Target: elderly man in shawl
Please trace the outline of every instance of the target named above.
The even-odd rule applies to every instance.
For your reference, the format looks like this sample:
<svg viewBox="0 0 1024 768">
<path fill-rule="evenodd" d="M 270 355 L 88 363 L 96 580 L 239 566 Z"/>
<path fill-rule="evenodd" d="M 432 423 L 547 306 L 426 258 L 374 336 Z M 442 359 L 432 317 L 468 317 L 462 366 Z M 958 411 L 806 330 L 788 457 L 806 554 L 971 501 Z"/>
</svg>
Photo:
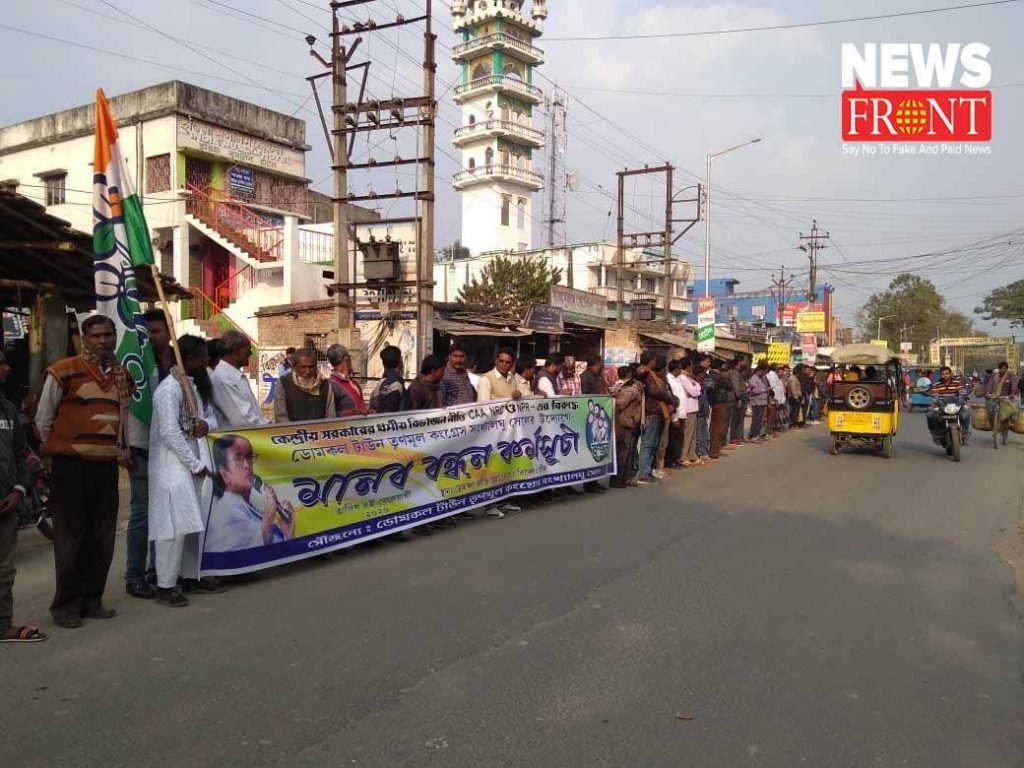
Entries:
<svg viewBox="0 0 1024 768">
<path fill-rule="evenodd" d="M 183 592 L 221 592 L 225 589 L 213 578 L 200 579 L 200 562 L 203 546 L 204 517 L 203 510 L 210 500 L 212 463 L 205 437 L 217 424 L 213 402 L 213 389 L 208 370 L 208 354 L 205 339 L 186 335 L 177 340 L 186 376 L 184 380 L 177 374 L 167 377 L 155 391 L 150 446 L 149 537 L 155 544 L 158 602 L 171 607 L 182 607 L 189 603 Z"/>
<path fill-rule="evenodd" d="M 276 423 L 298 422 L 336 417 L 335 399 L 330 380 L 323 377 L 318 368 L 315 349 L 305 348 L 295 350 L 292 371 L 281 378 L 275 392 L 274 405 L 275 419 Z"/>
</svg>

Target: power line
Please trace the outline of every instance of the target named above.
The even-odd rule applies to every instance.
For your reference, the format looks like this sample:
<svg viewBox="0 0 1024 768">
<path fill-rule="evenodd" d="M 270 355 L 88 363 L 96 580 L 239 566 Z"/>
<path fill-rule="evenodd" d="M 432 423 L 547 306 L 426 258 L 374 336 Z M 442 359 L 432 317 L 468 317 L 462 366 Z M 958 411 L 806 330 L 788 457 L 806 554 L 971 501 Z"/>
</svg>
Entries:
<svg viewBox="0 0 1024 768">
<path fill-rule="evenodd" d="M 640 33 L 635 34 L 549 37 L 545 39 L 554 42 L 605 41 L 614 40 L 655 39 L 700 37 L 771 31 L 781 31 L 813 27 L 827 26 L 933 14 L 1016 3 L 1022 0 L 986 0 L 988 1 L 969 4 L 891 13 L 804 22 L 689 32 Z"/>
</svg>

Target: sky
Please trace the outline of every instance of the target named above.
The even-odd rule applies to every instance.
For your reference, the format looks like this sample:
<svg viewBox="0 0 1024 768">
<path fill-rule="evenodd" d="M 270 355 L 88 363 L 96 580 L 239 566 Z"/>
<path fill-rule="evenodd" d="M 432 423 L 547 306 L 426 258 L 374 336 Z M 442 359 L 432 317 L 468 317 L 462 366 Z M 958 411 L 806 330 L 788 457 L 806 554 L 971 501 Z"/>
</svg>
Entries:
<svg viewBox="0 0 1024 768">
<path fill-rule="evenodd" d="M 936 283 L 954 307 L 971 315 L 988 290 L 1024 277 L 1024 181 L 1018 178 L 1024 155 L 1024 56 L 1012 33 L 1024 27 L 1024 2 L 923 15 L 768 31 L 664 39 L 572 40 L 558 38 L 719 30 L 831 20 L 965 4 L 971 0 L 784 0 L 780 2 L 648 2 L 641 0 L 549 0 L 549 18 L 538 44 L 548 56 L 534 83 L 550 91 L 556 83 L 568 96 L 567 147 L 558 157 L 560 185 L 567 177 L 567 236 L 570 243 L 614 239 L 615 172 L 627 167 L 673 163 L 678 197 L 703 178 L 706 155 L 760 136 L 761 142 L 717 159 L 712 190 L 712 277 L 737 277 L 742 291 L 765 288 L 784 265 L 796 292 L 806 288 L 808 259 L 797 247 L 815 219 L 832 236 L 819 261 L 819 279 L 834 284 L 838 314 L 851 323 L 862 302 L 902 270 L 916 271 Z M 302 37 L 311 32 L 324 42 L 330 18 L 327 0 L 5 0 L 0 37 L 9 60 L 26 64 L 5 70 L 0 125 L 90 102 L 98 85 L 111 95 L 178 78 L 300 117 L 307 121 L 307 171 L 316 190 L 331 191 L 328 153 L 304 77 L 319 72 Z M 840 130 L 841 44 L 870 42 L 983 43 L 991 47 L 994 126 L 990 156 L 844 156 Z M 446 0 L 434 0 L 439 66 L 437 246 L 459 237 L 461 206 L 449 180 L 458 169 L 460 153 L 449 142 L 462 117 L 450 94 L 459 72 L 449 55 L 456 40 Z M 374 61 L 367 91 L 374 98 L 420 94 L 420 27 L 367 35 L 356 58 Z M 656 229 L 664 212 L 664 178 L 643 177 L 627 187 L 627 228 Z M 414 131 L 360 137 L 352 160 L 414 155 Z M 377 0 L 346 15 L 385 21 L 417 15 L 418 0 Z M 354 193 L 412 187 L 411 171 L 350 174 Z M 703 224 L 692 229 L 676 246 L 703 278 Z M 542 192 L 535 197 L 535 243 L 539 243 L 545 199 Z M 409 215 L 398 203 L 385 206 L 384 214 Z M 980 328 L 993 333 L 1007 331 L 976 318 Z"/>
</svg>

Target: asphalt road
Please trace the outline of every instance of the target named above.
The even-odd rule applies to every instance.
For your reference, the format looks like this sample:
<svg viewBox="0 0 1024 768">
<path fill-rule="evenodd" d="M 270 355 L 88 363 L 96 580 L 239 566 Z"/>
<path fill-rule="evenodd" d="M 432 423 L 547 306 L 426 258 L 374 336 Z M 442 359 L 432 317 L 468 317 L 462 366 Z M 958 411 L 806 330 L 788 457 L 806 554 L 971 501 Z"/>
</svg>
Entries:
<svg viewBox="0 0 1024 768">
<path fill-rule="evenodd" d="M 622 766 L 1019 767 L 1024 765 L 1024 656 L 1012 574 L 992 550 L 1014 532 L 1021 516 L 1023 443 L 995 452 L 987 443 L 970 447 L 956 466 L 929 442 L 920 415 L 907 418 L 892 461 L 862 452 L 830 457 L 823 425 L 764 446 L 740 447 L 716 466 L 676 473 L 665 484 L 538 508 L 499 521 L 483 520 L 405 544 L 380 544 L 261 575 L 178 611 L 125 597 L 120 588 L 120 551 L 109 595 L 119 617 L 69 632 L 42 621 L 52 639 L 37 646 L 0 647 L 3 700 L 0 764 L 7 766 L 361 766 L 443 768 Z M 49 548 L 27 536 L 19 554 L 18 619 L 44 618 L 52 578 Z"/>
</svg>

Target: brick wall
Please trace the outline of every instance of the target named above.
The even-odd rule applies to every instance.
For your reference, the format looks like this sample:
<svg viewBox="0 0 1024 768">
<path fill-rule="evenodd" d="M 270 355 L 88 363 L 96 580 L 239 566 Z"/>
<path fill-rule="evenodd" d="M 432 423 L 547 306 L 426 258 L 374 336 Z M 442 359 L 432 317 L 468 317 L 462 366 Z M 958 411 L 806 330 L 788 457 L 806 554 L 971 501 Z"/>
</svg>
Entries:
<svg viewBox="0 0 1024 768">
<path fill-rule="evenodd" d="M 335 329 L 333 301 L 317 301 L 286 305 L 264 307 L 257 314 L 259 340 L 261 347 L 288 346 L 301 347 L 306 333 L 334 333 Z"/>
</svg>

